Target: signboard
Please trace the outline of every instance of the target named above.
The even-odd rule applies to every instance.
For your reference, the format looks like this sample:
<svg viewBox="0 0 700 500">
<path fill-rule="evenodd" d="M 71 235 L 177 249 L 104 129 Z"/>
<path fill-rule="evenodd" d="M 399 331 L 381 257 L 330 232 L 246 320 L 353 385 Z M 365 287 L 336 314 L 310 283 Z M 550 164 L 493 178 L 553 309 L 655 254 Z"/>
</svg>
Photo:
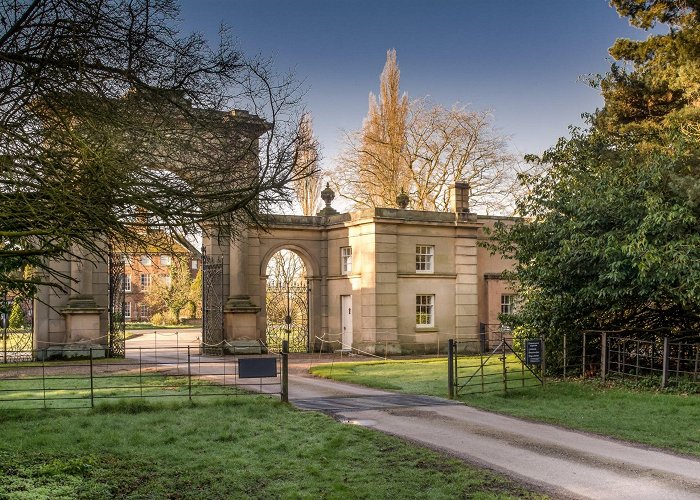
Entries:
<svg viewBox="0 0 700 500">
<path fill-rule="evenodd" d="M 540 340 L 525 340 L 525 360 L 526 364 L 531 365 L 533 364 L 538 365 L 542 364 L 542 345 Z"/>
<path fill-rule="evenodd" d="M 252 378 L 275 377 L 277 376 L 277 357 L 265 357 L 263 358 L 239 358 L 238 362 L 239 374 L 239 378 Z"/>
<path fill-rule="evenodd" d="M 0 329 L 5 329 L 9 327 L 9 315 L 12 305 L 12 300 L 0 300 Z"/>
</svg>

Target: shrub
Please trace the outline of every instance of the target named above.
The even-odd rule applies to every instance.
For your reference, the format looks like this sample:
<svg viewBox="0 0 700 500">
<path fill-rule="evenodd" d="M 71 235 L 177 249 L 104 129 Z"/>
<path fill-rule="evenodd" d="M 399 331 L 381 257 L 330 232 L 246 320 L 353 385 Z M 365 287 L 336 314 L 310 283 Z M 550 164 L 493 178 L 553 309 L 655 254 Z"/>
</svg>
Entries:
<svg viewBox="0 0 700 500">
<path fill-rule="evenodd" d="M 151 319 L 151 323 L 154 325 L 158 325 L 160 326 L 165 325 L 164 317 L 162 313 L 156 313 L 152 315 Z"/>
</svg>

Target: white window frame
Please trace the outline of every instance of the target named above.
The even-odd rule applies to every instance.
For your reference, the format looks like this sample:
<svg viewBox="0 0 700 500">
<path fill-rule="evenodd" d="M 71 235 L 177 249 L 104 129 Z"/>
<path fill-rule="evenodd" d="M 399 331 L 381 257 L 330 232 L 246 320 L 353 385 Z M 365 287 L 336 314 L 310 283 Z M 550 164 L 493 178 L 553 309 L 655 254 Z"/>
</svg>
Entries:
<svg viewBox="0 0 700 500">
<path fill-rule="evenodd" d="M 169 275 L 163 275 L 163 282 L 166 287 L 171 287 L 172 285 L 172 276 L 168 274 Z"/>
<path fill-rule="evenodd" d="M 191 269 L 193 270 L 197 270 L 198 268 L 198 260 L 194 259 L 191 262 Z"/>
<path fill-rule="evenodd" d="M 143 266 L 152 266 L 153 262 L 151 257 L 147 255 L 143 255 L 140 257 L 140 261 Z"/>
<path fill-rule="evenodd" d="M 124 319 L 126 320 L 130 320 L 131 318 L 131 302 L 126 302 L 124 305 Z"/>
<path fill-rule="evenodd" d="M 140 319 L 144 319 L 145 318 L 150 317 L 150 310 L 149 306 L 145 303 L 140 303 L 139 306 L 139 315 Z"/>
<path fill-rule="evenodd" d="M 352 247 L 348 246 L 340 247 L 341 253 L 341 274 L 351 274 L 352 270 Z"/>
<path fill-rule="evenodd" d="M 139 280 L 141 290 L 143 291 L 147 291 L 151 284 L 151 275 L 146 273 L 141 273 L 140 276 L 140 282 Z"/>
<path fill-rule="evenodd" d="M 166 254 L 162 254 L 161 256 L 160 254 L 160 265 L 163 266 L 171 266 L 172 262 L 172 258 L 171 256 Z"/>
<path fill-rule="evenodd" d="M 131 274 L 123 274 L 122 276 L 123 284 L 123 288 L 125 292 L 131 292 L 132 290 Z"/>
<path fill-rule="evenodd" d="M 430 274 L 434 273 L 434 259 L 435 249 L 434 245 L 416 245 L 416 273 L 421 274 Z"/>
<path fill-rule="evenodd" d="M 516 296 L 513 294 L 501 294 L 501 314 L 512 314 L 515 312 L 516 300 Z"/>
<path fill-rule="evenodd" d="M 431 328 L 435 326 L 435 294 L 418 294 L 416 297 L 416 328 Z"/>
</svg>

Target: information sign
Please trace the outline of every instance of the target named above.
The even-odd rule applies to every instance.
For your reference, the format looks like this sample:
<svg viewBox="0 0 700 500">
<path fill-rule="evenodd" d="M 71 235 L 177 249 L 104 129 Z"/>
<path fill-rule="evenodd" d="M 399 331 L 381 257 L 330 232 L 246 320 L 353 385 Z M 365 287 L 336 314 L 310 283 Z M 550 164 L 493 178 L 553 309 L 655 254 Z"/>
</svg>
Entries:
<svg viewBox="0 0 700 500">
<path fill-rule="evenodd" d="M 542 346 L 540 340 L 525 340 L 525 360 L 526 364 L 531 365 L 540 365 L 542 362 Z"/>
</svg>

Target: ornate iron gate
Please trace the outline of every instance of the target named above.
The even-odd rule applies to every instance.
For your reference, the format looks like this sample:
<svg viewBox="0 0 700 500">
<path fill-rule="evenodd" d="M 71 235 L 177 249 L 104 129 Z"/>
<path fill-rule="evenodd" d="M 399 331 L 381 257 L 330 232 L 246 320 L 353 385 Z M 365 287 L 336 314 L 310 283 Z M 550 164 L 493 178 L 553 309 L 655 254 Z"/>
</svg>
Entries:
<svg viewBox="0 0 700 500">
<path fill-rule="evenodd" d="M 17 297 L 9 297 L 6 292 L 0 299 L 0 363 L 10 363 L 28 361 L 33 360 L 33 300 Z"/>
<path fill-rule="evenodd" d="M 109 304 L 108 308 L 109 318 L 109 329 L 108 348 L 110 357 L 125 357 L 125 288 L 126 284 L 125 265 L 122 255 L 111 251 L 108 256 L 109 280 Z"/>
<path fill-rule="evenodd" d="M 289 340 L 289 352 L 309 352 L 309 295 L 310 289 L 306 280 L 289 283 L 280 283 L 268 282 L 266 288 L 266 311 L 267 317 L 266 342 L 269 349 L 277 351 L 281 350 L 282 340 Z"/>
<path fill-rule="evenodd" d="M 210 257 L 204 254 L 202 260 L 202 307 L 203 315 L 202 338 L 201 346 L 203 354 L 212 355 L 223 355 L 223 259 Z"/>
</svg>

